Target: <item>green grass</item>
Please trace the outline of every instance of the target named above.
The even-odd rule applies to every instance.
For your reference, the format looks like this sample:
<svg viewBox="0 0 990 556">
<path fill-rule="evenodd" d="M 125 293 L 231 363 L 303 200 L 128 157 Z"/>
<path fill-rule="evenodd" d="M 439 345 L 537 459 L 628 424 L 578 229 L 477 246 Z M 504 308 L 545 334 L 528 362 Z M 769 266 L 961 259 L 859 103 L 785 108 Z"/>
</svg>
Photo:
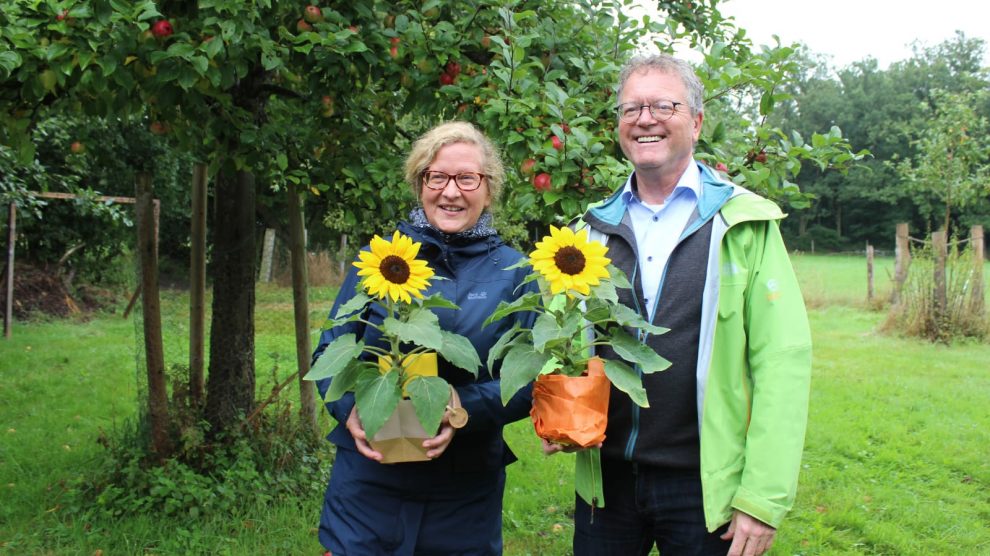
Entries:
<svg viewBox="0 0 990 556">
<path fill-rule="evenodd" d="M 814 308 L 810 314 L 816 345 L 809 428 L 797 503 L 779 532 L 773 554 L 831 555 L 836 554 L 990 554 L 990 413 L 986 408 L 990 395 L 990 346 L 964 343 L 948 347 L 874 333 L 885 314 L 865 309 L 865 264 L 860 257 L 795 256 L 795 267 Z M 169 554 L 320 554 L 315 532 L 321 500 L 285 500 L 263 509 L 246 500 L 240 516 L 206 516 L 193 526 L 154 516 L 133 515 L 110 521 L 83 522 L 64 507 L 64 485 L 93 471 L 104 453 L 96 441 L 102 432 L 111 436 L 136 414 L 141 379 L 136 354 L 142 343 L 134 321 L 121 319 L 118 311 L 86 322 L 56 321 L 16 323 L 12 339 L 0 340 L 0 554 Z M 521 461 L 509 467 L 503 517 L 506 555 L 569 555 L 573 507 L 572 477 L 573 456 L 544 457 L 528 421 L 509 426 L 505 436 Z M 265 285 L 257 290 L 257 371 L 260 397 L 267 396 L 273 373 L 283 378 L 295 367 L 290 290 Z M 187 297 L 172 293 L 163 298 L 167 362 L 186 364 Z M 321 288 L 310 293 L 310 324 L 313 339 L 331 304 L 333 289 Z M 328 432 L 332 422 L 323 417 L 320 427 Z"/>
</svg>

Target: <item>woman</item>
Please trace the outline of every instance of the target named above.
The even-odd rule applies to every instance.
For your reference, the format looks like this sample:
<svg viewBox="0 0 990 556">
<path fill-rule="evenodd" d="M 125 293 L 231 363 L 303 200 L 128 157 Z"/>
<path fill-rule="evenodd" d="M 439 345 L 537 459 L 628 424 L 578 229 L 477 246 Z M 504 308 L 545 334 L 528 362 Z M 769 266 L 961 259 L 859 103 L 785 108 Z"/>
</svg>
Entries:
<svg viewBox="0 0 990 556">
<path fill-rule="evenodd" d="M 501 555 L 501 505 L 506 465 L 516 459 L 502 439 L 503 425 L 527 416 L 531 402 L 528 389 L 515 396 L 506 407 L 501 404 L 497 371 L 481 367 L 477 378 L 440 360 L 438 373 L 454 386 L 470 418 L 466 426 L 455 431 L 445 417 L 436 436 L 423 442 L 431 461 L 388 465 L 379 463 L 382 457 L 368 443 L 351 393 L 326 406 L 339 424 L 328 437 L 338 448 L 324 502 L 319 532 L 320 542 L 335 555 Z M 504 244 L 492 226 L 491 207 L 503 185 L 504 169 L 495 147 L 475 126 L 460 121 L 435 126 L 415 143 L 405 165 L 405 177 L 421 204 L 398 229 L 422 245 L 419 254 L 443 280 L 434 280 L 426 295 L 439 292 L 459 306 L 459 310 L 434 310 L 443 328 L 469 338 L 484 363 L 493 344 L 512 324 L 508 319 L 483 328 L 482 324 L 501 302 L 534 290 L 530 287 L 518 288 L 526 274 L 526 269 L 503 270 L 521 260 L 522 254 Z M 314 361 L 334 338 L 350 332 L 372 343 L 376 339 L 356 322 L 324 331 L 314 355 Z M 353 268 L 341 287 L 331 315 L 352 296 L 359 279 Z M 325 394 L 330 382 L 319 383 L 321 394 Z M 367 319 L 382 319 L 372 312 Z"/>
</svg>

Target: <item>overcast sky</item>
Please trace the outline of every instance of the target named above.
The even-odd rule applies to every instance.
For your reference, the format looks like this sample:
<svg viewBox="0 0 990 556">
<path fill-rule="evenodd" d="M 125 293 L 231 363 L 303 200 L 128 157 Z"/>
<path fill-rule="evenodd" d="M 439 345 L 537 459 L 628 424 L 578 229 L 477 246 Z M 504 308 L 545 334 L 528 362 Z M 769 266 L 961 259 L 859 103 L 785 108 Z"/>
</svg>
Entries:
<svg viewBox="0 0 990 556">
<path fill-rule="evenodd" d="M 968 38 L 981 38 L 990 45 L 990 1 L 984 0 L 773 0 L 728 0 L 718 5 L 722 15 L 735 17 L 737 27 L 744 28 L 755 44 L 772 44 L 772 35 L 779 35 L 782 43 L 803 42 L 813 51 L 832 55 L 832 67 L 843 67 L 869 56 L 876 58 L 881 68 L 886 68 L 890 63 L 910 58 L 912 54 L 910 43 L 916 40 L 926 46 L 933 46 L 953 37 L 957 29 L 963 31 Z M 985 64 L 990 63 L 990 56 L 984 56 Z"/>
</svg>

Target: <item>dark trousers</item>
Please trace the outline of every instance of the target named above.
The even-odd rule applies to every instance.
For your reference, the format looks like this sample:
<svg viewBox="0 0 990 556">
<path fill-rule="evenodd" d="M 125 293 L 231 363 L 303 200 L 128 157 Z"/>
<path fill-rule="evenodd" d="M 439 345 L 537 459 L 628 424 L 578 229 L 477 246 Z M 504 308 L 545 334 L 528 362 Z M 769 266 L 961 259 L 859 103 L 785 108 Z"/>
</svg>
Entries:
<svg viewBox="0 0 990 556">
<path fill-rule="evenodd" d="M 727 524 L 712 533 L 707 532 L 703 513 L 701 484 L 698 470 L 679 470 L 637 465 L 629 462 L 602 458 L 602 465 L 605 508 L 593 509 L 580 498 L 576 496 L 575 528 L 573 547 L 575 556 L 614 556 L 647 555 L 655 544 L 662 556 L 705 555 L 724 556 L 732 543 L 719 538 L 727 529 Z"/>
</svg>

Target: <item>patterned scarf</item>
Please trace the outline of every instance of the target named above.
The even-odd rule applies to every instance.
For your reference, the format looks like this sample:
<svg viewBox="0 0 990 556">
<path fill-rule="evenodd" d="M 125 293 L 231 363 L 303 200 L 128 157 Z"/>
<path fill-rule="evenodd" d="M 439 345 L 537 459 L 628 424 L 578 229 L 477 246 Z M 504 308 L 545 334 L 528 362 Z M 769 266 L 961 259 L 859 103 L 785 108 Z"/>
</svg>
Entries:
<svg viewBox="0 0 990 556">
<path fill-rule="evenodd" d="M 493 218 L 490 212 L 486 210 L 481 215 L 477 223 L 472 227 L 466 230 L 452 234 L 448 234 L 439 230 L 429 222 L 422 207 L 417 207 L 410 212 L 409 219 L 412 226 L 416 228 L 432 230 L 438 234 L 446 241 L 465 239 L 477 239 L 484 238 L 495 235 L 497 233 L 493 226 Z"/>
</svg>

